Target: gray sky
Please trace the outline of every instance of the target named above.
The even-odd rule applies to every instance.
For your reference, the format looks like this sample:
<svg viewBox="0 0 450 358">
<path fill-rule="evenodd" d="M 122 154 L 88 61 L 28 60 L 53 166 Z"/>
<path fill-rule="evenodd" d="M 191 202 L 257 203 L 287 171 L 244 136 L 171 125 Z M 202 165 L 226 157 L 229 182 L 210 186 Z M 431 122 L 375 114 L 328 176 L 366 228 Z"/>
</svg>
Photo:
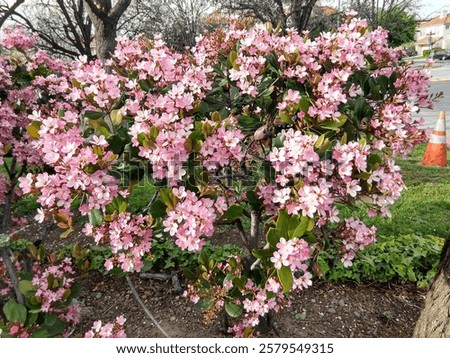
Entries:
<svg viewBox="0 0 450 358">
<path fill-rule="evenodd" d="M 419 14 L 422 18 L 429 17 L 433 17 L 438 15 L 441 10 L 446 9 L 450 14 L 450 0 L 418 0 L 419 4 L 421 5 L 419 9 Z M 339 0 L 319 0 L 324 5 L 329 5 L 337 7 Z M 340 3 L 345 4 L 347 0 L 341 0 Z"/>
<path fill-rule="evenodd" d="M 450 0 L 432 0 L 434 1 L 426 0 L 422 0 L 421 2 L 423 5 L 420 11 L 420 15 L 424 17 L 428 16 L 430 17 L 434 17 L 438 15 L 440 11 L 445 10 L 449 11 L 450 13 Z"/>
</svg>

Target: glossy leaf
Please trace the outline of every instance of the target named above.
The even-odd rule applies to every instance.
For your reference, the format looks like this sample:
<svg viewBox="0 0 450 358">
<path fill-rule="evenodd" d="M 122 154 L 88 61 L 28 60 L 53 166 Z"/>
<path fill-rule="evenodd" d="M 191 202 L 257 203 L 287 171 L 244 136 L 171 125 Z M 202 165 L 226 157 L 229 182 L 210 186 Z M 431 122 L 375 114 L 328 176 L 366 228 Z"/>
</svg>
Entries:
<svg viewBox="0 0 450 358">
<path fill-rule="evenodd" d="M 93 209 L 88 215 L 89 221 L 93 226 L 101 226 L 103 222 L 103 216 L 101 211 L 97 209 Z"/>
<path fill-rule="evenodd" d="M 291 289 L 293 284 L 293 276 L 291 271 L 289 267 L 285 266 L 282 266 L 281 268 L 277 270 L 277 275 L 279 279 L 282 286 L 283 290 L 284 293 L 288 293 Z"/>
<path fill-rule="evenodd" d="M 225 310 L 228 315 L 233 318 L 236 318 L 241 316 L 243 312 L 243 310 L 242 306 L 235 304 L 237 303 L 232 302 L 228 302 L 226 303 L 225 304 Z"/>
<path fill-rule="evenodd" d="M 225 213 L 224 213 L 222 218 L 227 221 L 233 221 L 240 218 L 242 216 L 243 212 L 243 207 L 239 205 L 231 205 Z"/>
<path fill-rule="evenodd" d="M 25 323 L 25 322 L 27 318 L 27 310 L 25 306 L 14 301 L 14 300 L 10 299 L 3 307 L 3 311 L 7 320 L 11 322 Z"/>
</svg>

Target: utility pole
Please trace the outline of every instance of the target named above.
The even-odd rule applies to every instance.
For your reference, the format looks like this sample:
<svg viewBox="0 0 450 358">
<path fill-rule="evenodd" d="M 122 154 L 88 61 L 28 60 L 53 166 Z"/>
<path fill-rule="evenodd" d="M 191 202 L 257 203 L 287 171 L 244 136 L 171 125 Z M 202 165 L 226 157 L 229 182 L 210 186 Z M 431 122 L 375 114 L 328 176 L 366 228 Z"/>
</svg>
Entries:
<svg viewBox="0 0 450 358">
<path fill-rule="evenodd" d="M 431 32 L 431 29 L 430 32 L 427 34 L 426 34 L 428 37 L 428 46 L 430 47 L 430 51 L 431 53 L 431 49 L 433 45 L 433 38 L 432 36 L 437 34 L 433 32 Z"/>
<path fill-rule="evenodd" d="M 340 21 L 341 13 L 340 15 L 341 7 L 341 0 L 338 0 L 337 13 L 338 13 L 337 20 L 337 27 L 338 29 L 340 25 Z"/>
</svg>

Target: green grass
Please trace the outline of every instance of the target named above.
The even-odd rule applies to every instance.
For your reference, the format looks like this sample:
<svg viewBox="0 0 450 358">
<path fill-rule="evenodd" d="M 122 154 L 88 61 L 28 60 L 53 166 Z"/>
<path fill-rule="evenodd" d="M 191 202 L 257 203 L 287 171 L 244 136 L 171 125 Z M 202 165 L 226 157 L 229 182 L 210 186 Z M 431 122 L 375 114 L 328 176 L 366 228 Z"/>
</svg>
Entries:
<svg viewBox="0 0 450 358">
<path fill-rule="evenodd" d="M 420 165 L 426 146 L 425 144 L 415 149 L 407 158 L 397 158 L 396 163 L 401 167 L 404 180 L 407 187 L 398 200 L 391 208 L 392 218 L 368 218 L 365 209 L 361 208 L 351 212 L 344 208 L 344 213 L 359 217 L 368 225 L 376 225 L 378 236 L 393 236 L 407 234 L 432 235 L 444 238 L 450 237 L 450 166 L 446 168 Z M 448 158 L 450 158 L 450 150 L 448 150 Z"/>
<path fill-rule="evenodd" d="M 448 161 L 448 168 L 444 168 L 435 166 L 422 166 L 421 164 L 427 144 L 423 144 L 414 149 L 406 159 L 400 158 L 396 160 L 397 164 L 401 167 L 404 180 L 407 187 L 420 186 L 426 183 L 438 183 L 450 185 L 450 161 Z M 450 159 L 450 149 L 447 149 L 447 158 Z"/>
<path fill-rule="evenodd" d="M 138 184 L 134 186 L 129 198 L 129 210 L 132 212 L 137 212 L 142 210 L 146 208 L 153 196 L 155 191 L 155 186 L 151 184 L 151 182 L 148 178 L 144 177 Z"/>
</svg>

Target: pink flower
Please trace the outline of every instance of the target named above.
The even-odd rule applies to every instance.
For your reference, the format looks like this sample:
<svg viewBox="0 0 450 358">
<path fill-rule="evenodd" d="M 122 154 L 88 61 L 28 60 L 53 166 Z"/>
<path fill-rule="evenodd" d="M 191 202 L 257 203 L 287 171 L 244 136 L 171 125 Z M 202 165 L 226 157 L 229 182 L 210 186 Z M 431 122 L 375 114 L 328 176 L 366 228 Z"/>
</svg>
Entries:
<svg viewBox="0 0 450 358">
<path fill-rule="evenodd" d="M 214 205 L 214 201 L 208 198 L 198 198 L 192 191 L 186 191 L 186 196 L 181 199 L 176 205 L 174 209 L 168 213 L 167 218 L 163 223 L 165 228 L 164 231 L 177 238 L 176 243 L 180 248 L 192 251 L 200 251 L 205 242 L 202 236 L 211 236 L 214 231 L 213 224 L 216 218 L 216 211 Z"/>
<path fill-rule="evenodd" d="M 37 42 L 36 40 L 37 36 L 36 34 L 29 34 L 23 27 L 19 26 L 12 27 L 7 27 L 3 29 L 3 35 L 0 41 L 1 45 L 8 49 L 16 48 L 20 50 L 25 51 L 34 47 Z"/>
<path fill-rule="evenodd" d="M 266 290 L 276 293 L 278 293 L 281 288 L 281 285 L 273 278 L 269 278 L 266 284 Z"/>
</svg>

